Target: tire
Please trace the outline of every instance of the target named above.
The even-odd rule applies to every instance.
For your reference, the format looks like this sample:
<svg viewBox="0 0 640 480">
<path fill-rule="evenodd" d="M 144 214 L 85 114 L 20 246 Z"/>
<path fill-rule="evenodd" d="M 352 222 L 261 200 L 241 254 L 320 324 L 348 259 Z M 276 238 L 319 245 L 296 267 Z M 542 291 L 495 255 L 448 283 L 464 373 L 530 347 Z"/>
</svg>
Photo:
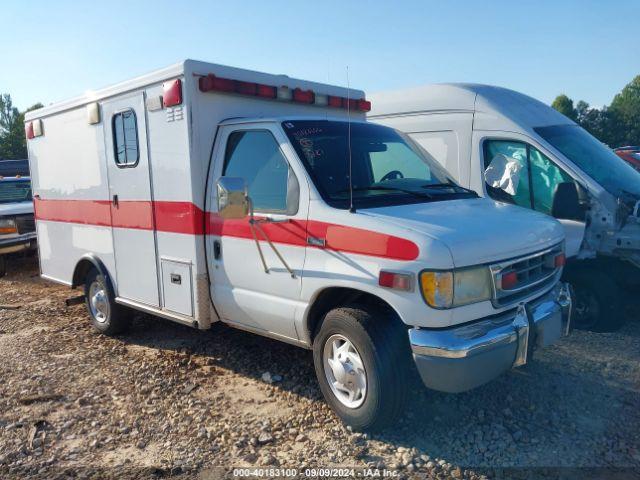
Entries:
<svg viewBox="0 0 640 480">
<path fill-rule="evenodd" d="M 4 277 L 6 274 L 7 273 L 6 268 L 6 256 L 4 255 L 0 255 L 0 278 Z"/>
<path fill-rule="evenodd" d="M 94 268 L 88 272 L 85 282 L 84 290 L 85 294 L 85 301 L 91 322 L 94 328 L 101 333 L 108 335 L 115 335 L 123 332 L 129 327 L 130 323 L 129 312 L 123 307 L 115 303 L 112 292 L 103 275 L 102 275 Z"/>
<path fill-rule="evenodd" d="M 622 324 L 624 319 L 623 315 L 621 290 L 617 282 L 606 271 L 589 268 L 575 268 L 566 275 L 567 281 L 572 284 L 574 292 L 573 309 L 573 326 L 577 329 L 599 332 L 609 332 L 616 331 Z"/>
<path fill-rule="evenodd" d="M 332 309 L 325 316 L 314 339 L 313 352 L 315 369 L 321 390 L 327 402 L 341 419 L 355 430 L 379 430 L 393 423 L 404 409 L 412 365 L 408 340 L 407 330 L 393 312 L 357 305 Z M 356 392 L 351 401 L 346 392 L 330 385 L 330 381 L 339 379 L 344 380 L 340 385 L 344 386 L 352 380 Z M 364 370 L 364 388 L 360 388 L 363 376 L 357 361 L 353 361 L 354 351 Z M 334 357 L 336 346 L 342 347 L 343 360 L 338 360 Z M 329 366 L 329 357 L 338 368 Z"/>
</svg>

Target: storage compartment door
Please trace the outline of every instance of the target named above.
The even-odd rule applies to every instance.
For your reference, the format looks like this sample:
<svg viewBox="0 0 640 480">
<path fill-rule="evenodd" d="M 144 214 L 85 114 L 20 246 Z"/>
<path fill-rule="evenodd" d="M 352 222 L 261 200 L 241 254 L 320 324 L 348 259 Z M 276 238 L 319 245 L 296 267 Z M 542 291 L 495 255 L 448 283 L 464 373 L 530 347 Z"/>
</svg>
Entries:
<svg viewBox="0 0 640 480">
<path fill-rule="evenodd" d="M 161 262 L 163 295 L 164 301 L 163 309 L 176 313 L 191 317 L 193 316 L 193 301 L 192 278 L 191 272 L 192 268 L 191 263 L 162 259 Z"/>
</svg>

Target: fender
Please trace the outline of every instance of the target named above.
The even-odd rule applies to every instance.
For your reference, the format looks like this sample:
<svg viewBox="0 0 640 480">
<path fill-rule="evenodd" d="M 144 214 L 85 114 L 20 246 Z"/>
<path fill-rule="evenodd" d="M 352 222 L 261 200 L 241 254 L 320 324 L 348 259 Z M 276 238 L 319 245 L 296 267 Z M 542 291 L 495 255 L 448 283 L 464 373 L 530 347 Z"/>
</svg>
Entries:
<svg viewBox="0 0 640 480">
<path fill-rule="evenodd" d="M 91 266 L 95 268 L 104 277 L 111 298 L 115 298 L 115 291 L 107 269 L 100 259 L 94 253 L 86 253 L 80 258 L 75 267 L 72 278 L 71 288 L 74 289 L 80 286 L 84 285 L 85 277 Z"/>
</svg>

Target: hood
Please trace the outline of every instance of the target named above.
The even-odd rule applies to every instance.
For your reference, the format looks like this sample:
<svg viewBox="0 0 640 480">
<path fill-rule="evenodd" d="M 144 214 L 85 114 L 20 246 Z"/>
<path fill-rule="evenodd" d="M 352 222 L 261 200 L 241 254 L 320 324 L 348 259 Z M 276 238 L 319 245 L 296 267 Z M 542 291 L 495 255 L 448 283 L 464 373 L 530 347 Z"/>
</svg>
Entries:
<svg viewBox="0 0 640 480">
<path fill-rule="evenodd" d="M 564 234 L 561 224 L 549 216 L 523 208 L 496 202 L 488 199 L 465 199 L 360 210 L 359 213 L 372 216 L 424 234 L 445 244 L 451 252 L 455 267 L 461 267 L 494 262 L 535 252 L 558 243 L 564 239 Z"/>
<path fill-rule="evenodd" d="M 32 201 L 27 201 L 25 202 L 0 203 L 0 216 L 9 216 L 25 214 L 29 214 L 34 212 L 33 203 Z"/>
</svg>

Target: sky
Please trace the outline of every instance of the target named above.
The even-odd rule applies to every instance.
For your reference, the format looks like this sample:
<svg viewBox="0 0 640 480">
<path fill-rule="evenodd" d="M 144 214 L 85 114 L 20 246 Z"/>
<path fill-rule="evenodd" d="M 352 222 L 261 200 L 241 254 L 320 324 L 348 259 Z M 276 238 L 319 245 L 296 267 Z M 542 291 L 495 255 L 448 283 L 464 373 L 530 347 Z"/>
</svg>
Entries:
<svg viewBox="0 0 640 480">
<path fill-rule="evenodd" d="M 347 69 L 350 86 L 371 92 L 439 82 L 470 82 L 485 83 L 512 88 L 549 103 L 561 92 L 599 107 L 608 103 L 640 70 L 640 34 L 636 26 L 640 15 L 640 0 L 519 0 L 503 1 L 421 0 L 371 1 L 330 0 L 319 2 L 287 1 L 135 1 L 2 0 L 0 39 L 0 93 L 10 93 L 16 106 L 23 109 L 35 103 L 50 104 L 190 58 L 340 85 L 347 85 Z"/>
</svg>

